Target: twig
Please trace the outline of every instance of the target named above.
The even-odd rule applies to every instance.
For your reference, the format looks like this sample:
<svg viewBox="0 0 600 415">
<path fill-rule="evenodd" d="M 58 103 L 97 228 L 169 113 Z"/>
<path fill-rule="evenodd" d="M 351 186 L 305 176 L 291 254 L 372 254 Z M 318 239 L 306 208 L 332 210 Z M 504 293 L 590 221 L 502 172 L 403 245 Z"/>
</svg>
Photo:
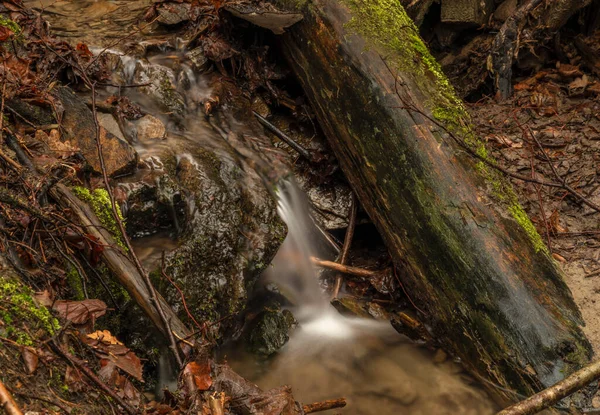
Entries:
<svg viewBox="0 0 600 415">
<path fill-rule="evenodd" d="M 253 113 L 260 123 L 280 139 L 286 143 L 303 157 L 310 162 L 316 161 L 311 152 L 310 152 L 298 143 L 292 139 L 271 123 L 255 111 Z"/>
<path fill-rule="evenodd" d="M 497 415 L 527 415 L 534 414 L 554 404 L 565 397 L 579 390 L 600 377 L 600 359 L 587 365 L 556 384 L 532 396 L 497 413 Z"/>
<path fill-rule="evenodd" d="M 49 344 L 53 351 L 65 359 L 69 363 L 84 374 L 104 392 L 121 405 L 128 414 L 133 415 L 137 414 L 137 411 L 126 403 L 123 400 L 117 393 L 110 388 L 103 382 L 87 367 L 83 361 L 72 355 L 55 341 L 49 342 Z"/>
<path fill-rule="evenodd" d="M 374 271 L 368 270 L 361 268 L 344 265 L 336 262 L 324 260 L 315 257 L 311 257 L 311 260 L 314 265 L 325 268 L 330 269 L 350 275 L 352 275 L 363 278 L 371 278 L 380 275 L 383 271 Z"/>
<path fill-rule="evenodd" d="M 6 388 L 4 384 L 0 380 L 0 408 L 4 409 L 7 415 L 23 415 L 23 413 L 20 409 L 10 393 Z"/>
<path fill-rule="evenodd" d="M 183 362 L 179 353 L 179 349 L 168 320 L 162 308 L 157 299 L 156 291 L 147 273 L 141 264 L 131 245 L 124 226 L 119 216 L 113 192 L 110 186 L 107 172 L 106 170 L 100 137 L 100 127 L 95 106 L 96 98 L 95 84 L 91 82 L 85 73 L 82 72 L 83 80 L 90 85 L 92 96 L 92 110 L 95 127 L 95 135 L 98 155 L 105 186 L 111 202 L 112 213 L 117 224 L 128 252 L 136 267 L 142 276 L 150 294 L 150 300 L 154 305 L 162 321 L 171 346 L 170 346 L 179 366 L 183 367 Z"/>
<path fill-rule="evenodd" d="M 189 310 L 185 299 L 185 295 L 177 284 L 170 278 L 166 272 L 165 267 L 165 254 L 163 250 L 161 261 L 161 272 L 163 277 L 167 279 L 172 286 L 177 290 L 180 295 L 185 311 L 189 318 L 193 321 L 197 328 L 202 330 L 202 325 L 197 322 L 193 315 Z"/>
<path fill-rule="evenodd" d="M 324 411 L 337 408 L 342 408 L 346 406 L 346 402 L 345 398 L 339 398 L 337 399 L 329 400 L 303 405 L 303 412 L 306 414 Z"/>
<path fill-rule="evenodd" d="M 358 201 L 356 196 L 354 192 L 352 192 L 352 198 L 351 202 L 350 211 L 349 223 L 344 240 L 344 242 L 340 256 L 339 260 L 339 264 L 344 265 L 347 263 L 350 249 L 354 234 L 356 222 L 358 207 Z M 337 274 L 335 284 L 332 294 L 332 298 L 337 298 L 342 282 L 342 274 Z"/>
</svg>

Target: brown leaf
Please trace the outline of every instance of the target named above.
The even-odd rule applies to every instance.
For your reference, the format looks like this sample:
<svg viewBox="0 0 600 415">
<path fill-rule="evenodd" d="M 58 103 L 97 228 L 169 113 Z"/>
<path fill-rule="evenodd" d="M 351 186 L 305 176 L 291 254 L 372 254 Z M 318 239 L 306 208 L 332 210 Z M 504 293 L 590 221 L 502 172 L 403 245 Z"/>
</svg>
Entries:
<svg viewBox="0 0 600 415">
<path fill-rule="evenodd" d="M 36 371 L 39 362 L 39 358 L 37 352 L 34 348 L 30 347 L 24 347 L 21 352 L 23 360 L 24 360 L 26 369 L 28 374 L 32 374 Z"/>
<path fill-rule="evenodd" d="M 183 372 L 184 381 L 189 394 L 191 394 L 198 390 L 203 391 L 207 390 L 212 386 L 211 368 L 210 361 L 207 360 L 201 363 L 191 362 L 186 365 Z"/>
<path fill-rule="evenodd" d="M 101 370 L 105 377 L 111 375 L 112 367 L 108 366 L 108 363 L 119 368 L 134 377 L 138 380 L 143 382 L 142 375 L 142 365 L 140 360 L 136 355 L 113 336 L 110 332 L 105 330 L 86 335 L 80 335 L 80 339 L 85 343 L 94 348 L 96 353 L 104 362 L 105 365 Z"/>
<path fill-rule="evenodd" d="M 86 384 L 81 373 L 76 369 L 70 366 L 67 366 L 65 377 L 65 383 L 69 388 L 70 392 L 79 392 L 85 389 Z"/>
<path fill-rule="evenodd" d="M 69 301 L 59 300 L 54 303 L 53 308 L 62 317 L 73 322 L 75 324 L 84 324 L 90 321 L 93 323 L 95 319 L 105 314 L 107 307 L 103 301 L 96 299 L 89 299 L 81 301 Z"/>
<path fill-rule="evenodd" d="M 47 307 L 51 307 L 53 303 L 53 299 L 49 291 L 45 290 L 40 292 L 36 292 L 34 295 L 35 300 L 39 302 L 42 305 Z"/>
</svg>

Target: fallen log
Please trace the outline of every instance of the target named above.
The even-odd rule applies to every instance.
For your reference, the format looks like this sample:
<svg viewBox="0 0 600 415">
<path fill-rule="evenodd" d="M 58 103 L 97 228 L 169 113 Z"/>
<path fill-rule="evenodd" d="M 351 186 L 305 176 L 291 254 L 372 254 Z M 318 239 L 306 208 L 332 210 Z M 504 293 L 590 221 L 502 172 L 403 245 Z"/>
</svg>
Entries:
<svg viewBox="0 0 600 415">
<path fill-rule="evenodd" d="M 96 238 L 98 243 L 103 246 L 102 257 L 107 267 L 155 325 L 168 338 L 163 322 L 160 316 L 151 300 L 152 297 L 144 280 L 137 267 L 120 249 L 110 234 L 102 225 L 89 206 L 80 200 L 65 185 L 58 184 L 49 190 L 49 194 L 64 208 L 71 210 L 80 225 L 90 234 Z M 158 301 L 169 323 L 172 333 L 179 339 L 184 339 L 190 334 L 189 330 L 179 318 L 163 297 L 157 294 Z"/>
<path fill-rule="evenodd" d="M 304 12 L 305 18 L 279 38 L 283 53 L 308 97 L 339 161 L 358 198 L 382 235 L 398 269 L 402 283 L 416 305 L 428 315 L 422 316 L 444 348 L 460 358 L 471 372 L 501 387 L 489 389 L 502 401 L 513 401 L 516 396 L 510 390 L 530 395 L 561 380 L 566 375 L 586 364 L 592 354 L 590 344 L 580 329 L 582 319 L 558 268 L 535 228 L 517 201 L 511 187 L 493 166 L 482 142 L 470 131 L 468 115 L 436 62 L 430 54 L 398 0 L 274 0 L 278 5 Z"/>
</svg>

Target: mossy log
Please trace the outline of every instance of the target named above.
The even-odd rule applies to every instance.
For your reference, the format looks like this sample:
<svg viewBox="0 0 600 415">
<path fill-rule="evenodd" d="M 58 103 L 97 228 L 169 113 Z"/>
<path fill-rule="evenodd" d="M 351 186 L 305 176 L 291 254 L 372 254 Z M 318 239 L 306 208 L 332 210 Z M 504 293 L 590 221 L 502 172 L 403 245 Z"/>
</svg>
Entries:
<svg viewBox="0 0 600 415">
<path fill-rule="evenodd" d="M 104 248 L 102 252 L 103 260 L 116 278 L 155 325 L 160 330 L 166 335 L 164 324 L 152 301 L 150 293 L 142 275 L 132 261 L 122 252 L 114 238 L 100 221 L 90 206 L 83 202 L 65 186 L 59 183 L 50 190 L 50 194 L 59 204 L 73 213 L 81 226 L 85 228 Z M 163 297 L 157 294 L 157 299 L 169 323 L 171 331 L 180 339 L 185 338 L 190 334 L 189 330 L 178 317 Z"/>
<path fill-rule="evenodd" d="M 471 132 L 467 113 L 398 0 L 275 0 L 278 5 L 303 12 L 306 18 L 280 37 L 282 51 L 305 91 L 351 185 L 385 240 L 405 288 L 424 315 L 437 339 L 475 375 L 501 387 L 489 388 L 503 400 L 516 400 L 511 390 L 527 395 L 553 384 L 588 361 L 592 353 L 590 345 L 580 328 L 582 319 L 558 268 L 533 225 L 518 203 L 510 185 L 482 159 L 493 164 L 480 140 Z M 465 151 L 465 145 L 480 157 L 476 160 Z"/>
</svg>

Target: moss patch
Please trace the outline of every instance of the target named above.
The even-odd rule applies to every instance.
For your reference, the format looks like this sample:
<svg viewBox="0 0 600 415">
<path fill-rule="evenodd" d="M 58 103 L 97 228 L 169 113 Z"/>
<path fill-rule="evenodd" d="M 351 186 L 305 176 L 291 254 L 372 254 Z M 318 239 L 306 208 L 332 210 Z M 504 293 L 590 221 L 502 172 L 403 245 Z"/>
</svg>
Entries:
<svg viewBox="0 0 600 415">
<path fill-rule="evenodd" d="M 461 99 L 456 96 L 455 91 L 436 60 L 431 54 L 420 36 L 417 28 L 398 0 L 341 0 L 351 11 L 354 17 L 345 25 L 348 31 L 359 35 L 368 41 L 368 47 L 375 49 L 390 67 L 392 71 L 399 71 L 412 74 L 414 80 L 427 99 L 424 105 L 430 112 L 432 117 L 444 128 L 458 137 L 480 157 L 491 163 L 496 162 L 488 155 L 484 142 L 472 131 L 470 118 Z M 497 171 L 480 161 L 475 167 L 492 189 L 492 195 L 506 205 L 509 213 L 524 230 L 531 240 L 536 251 L 548 251 L 536 229 L 519 204 L 510 184 Z"/>
<path fill-rule="evenodd" d="M 102 224 L 111 234 L 114 238 L 118 246 L 127 251 L 122 234 L 113 215 L 111 203 L 108 193 L 105 189 L 96 189 L 91 193 L 88 188 L 81 187 L 73 187 L 72 190 L 75 195 L 83 201 L 89 204 L 96 215 Z M 117 209 L 117 213 L 122 223 L 126 223 L 120 209 Z"/>
<path fill-rule="evenodd" d="M 4 335 L 15 340 L 17 343 L 28 346 L 33 346 L 33 340 L 30 333 L 41 328 L 48 335 L 53 336 L 60 329 L 60 325 L 57 319 L 53 317 L 46 307 L 41 306 L 36 303 L 29 288 L 13 280 L 0 277 L 0 301 L 3 305 L 0 309 L 0 331 L 4 331 Z M 25 331 L 26 326 L 30 331 Z"/>
</svg>

